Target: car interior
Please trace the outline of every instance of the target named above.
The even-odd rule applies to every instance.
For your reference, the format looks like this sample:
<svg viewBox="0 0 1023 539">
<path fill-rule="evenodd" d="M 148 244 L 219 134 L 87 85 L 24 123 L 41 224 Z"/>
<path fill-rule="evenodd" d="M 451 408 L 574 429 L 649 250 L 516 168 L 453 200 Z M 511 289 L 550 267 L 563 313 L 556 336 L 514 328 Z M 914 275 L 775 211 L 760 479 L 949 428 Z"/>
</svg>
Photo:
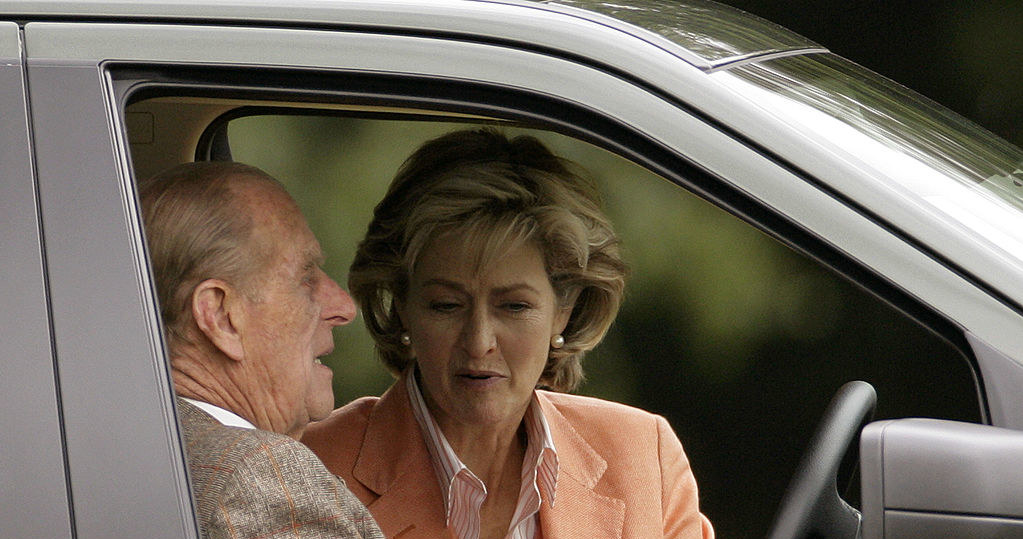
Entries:
<svg viewBox="0 0 1023 539">
<path fill-rule="evenodd" d="M 134 177 L 139 180 L 178 163 L 196 160 L 234 160 L 257 166 L 282 181 L 299 204 L 327 254 L 326 271 L 343 286 L 355 247 L 397 167 L 421 143 L 453 130 L 486 126 L 514 135 L 534 135 L 561 156 L 578 164 L 599 184 L 605 208 L 617 228 L 631 273 L 623 309 L 604 342 L 583 363 L 588 378 L 579 392 L 629 404 L 666 416 L 682 440 L 700 485 L 701 507 L 723 538 L 765 531 L 832 395 L 846 382 L 863 379 L 876 389 L 876 419 L 918 417 L 983 423 L 987 411 L 978 391 L 976 369 L 962 335 L 885 282 L 743 195 L 732 191 L 696 165 L 598 116 L 552 99 L 499 90 L 426 81 L 396 81 L 373 76 L 340 78 L 331 74 L 273 73 L 254 77 L 239 70 L 200 75 L 169 67 L 159 70 L 121 69 L 117 78 Z M 325 363 L 335 369 L 335 401 L 339 406 L 363 395 L 379 395 L 392 380 L 376 358 L 368 333 L 359 320 L 335 332 L 336 350 Z M 854 449 L 844 461 L 837 487 L 852 506 L 860 504 Z"/>
</svg>

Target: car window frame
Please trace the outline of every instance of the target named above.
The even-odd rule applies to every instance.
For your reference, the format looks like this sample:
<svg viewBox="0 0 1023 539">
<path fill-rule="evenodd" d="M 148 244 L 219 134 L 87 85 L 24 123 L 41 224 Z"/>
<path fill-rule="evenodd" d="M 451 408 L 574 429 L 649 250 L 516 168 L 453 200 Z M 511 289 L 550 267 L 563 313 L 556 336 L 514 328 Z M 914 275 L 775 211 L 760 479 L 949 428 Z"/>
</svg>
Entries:
<svg viewBox="0 0 1023 539">
<path fill-rule="evenodd" d="M 122 119 L 109 108 L 108 86 L 100 60 L 70 60 L 38 55 L 43 38 L 32 34 L 33 23 L 24 24 L 28 97 L 31 104 L 31 128 L 55 370 L 64 450 L 72 538 L 136 536 L 195 539 L 199 537 L 180 438 L 157 308 L 128 159 L 114 132 Z M 134 518 L 114 518 L 111 507 Z"/>
<path fill-rule="evenodd" d="M 4 488 L 0 494 L 0 537 L 68 537 L 71 532 L 71 517 L 57 383 L 57 374 L 51 337 L 37 190 L 32 155 L 22 40 L 19 26 L 13 22 L 0 20 L 0 169 L 4 172 L 0 185 L 0 276 L 0 304 L 5 306 L 0 315 L 0 358 L 4 366 L 0 379 L 0 428 L 3 438 L 0 454 L 0 483 L 7 485 L 33 485 L 30 489 Z M 24 518 L 31 514 L 46 514 L 44 519 Z"/>
<path fill-rule="evenodd" d="M 933 307 L 1013 357 L 1023 357 L 1023 339 L 1007 337 L 1020 318 L 1009 305 L 993 306 L 1001 313 L 990 318 L 990 295 L 969 286 L 959 286 L 960 277 L 905 249 L 897 231 L 880 231 L 869 213 L 857 212 L 839 224 L 833 211 L 816 212 L 817 207 L 832 206 L 845 215 L 851 208 L 820 188 L 822 182 L 741 134 L 707 117 L 700 109 L 710 107 L 728 111 L 729 99 L 737 108 L 727 114 L 729 120 L 750 106 L 744 99 L 721 89 L 708 74 L 673 57 L 649 82 L 635 78 L 652 72 L 647 62 L 635 74 L 624 73 L 618 68 L 608 69 L 600 60 L 565 56 L 509 45 L 450 39 L 446 36 L 426 37 L 401 30 L 339 31 L 203 26 L 185 26 L 97 23 L 93 24 L 35 23 L 38 35 L 59 35 L 78 46 L 63 45 L 41 50 L 40 54 L 68 54 L 74 58 L 119 56 L 125 62 L 143 58 L 152 63 L 169 62 L 214 65 L 284 66 L 317 70 L 345 70 L 350 74 L 373 72 L 429 76 L 431 71 L 442 71 L 453 80 L 501 80 L 512 70 L 520 86 L 557 94 L 567 80 L 600 72 L 612 78 L 601 83 L 617 100 L 576 87 L 590 106 L 636 116 L 629 123 L 644 122 L 647 137 L 690 148 L 703 165 L 764 204 L 807 224 L 814 234 L 825 236 L 835 245 L 852 230 L 871 236 L 871 241 L 844 242 L 850 258 L 872 266 Z M 701 135 L 715 140 L 723 137 L 747 146 L 755 153 L 741 163 L 714 153 L 711 140 L 679 140 L 679 133 L 689 133 L 694 126 L 714 129 Z M 677 117 L 686 125 L 669 125 L 654 111 L 639 106 L 623 95 L 656 96 L 658 112 L 667 106 L 693 115 Z M 923 290 L 914 290 L 921 270 L 931 275 Z M 683 89 L 700 104 L 692 105 L 677 97 Z M 841 176 L 861 174 L 851 166 L 835 173 Z M 438 58 L 461 57 L 466 61 L 438 64 Z M 758 159 L 770 161 L 755 171 L 750 168 Z M 483 58 L 500 50 L 499 63 Z M 900 251 L 899 259 L 889 257 L 892 248 Z M 670 93 L 663 89 L 672 79 L 674 87 Z M 791 144 L 788 135 L 778 137 Z"/>
<path fill-rule="evenodd" d="M 189 80 L 194 86 L 183 94 L 227 98 L 238 97 L 271 103 L 295 99 L 299 94 L 313 106 L 315 94 L 325 103 L 339 99 L 350 105 L 381 105 L 415 108 L 424 107 L 430 110 L 506 119 L 552 130 L 601 146 L 643 166 L 724 210 L 800 253 L 813 259 L 886 301 L 901 312 L 930 330 L 964 354 L 976 376 L 978 368 L 960 327 L 927 306 L 898 286 L 775 209 L 766 205 L 721 176 L 597 111 L 554 96 L 534 94 L 526 90 L 472 82 L 424 77 L 356 73 L 308 75 L 305 87 L 294 92 L 274 90 L 303 71 L 276 70 L 274 74 L 256 74 L 247 68 L 220 68 L 218 77 L 207 70 L 204 76 L 177 66 L 166 66 L 166 80 L 160 81 L 152 66 L 120 66 L 123 85 L 132 87 L 132 94 L 125 94 L 129 102 L 167 95 L 183 95 L 179 80 Z M 209 156 L 213 151 L 202 146 L 213 143 L 219 124 L 237 116 L 240 112 L 232 111 L 213 121 L 201 138 L 196 157 Z M 337 78 L 344 78 L 346 89 L 338 89 Z M 982 405 L 982 417 L 987 417 L 986 405 Z M 978 394 L 983 395 L 982 385 L 977 387 Z"/>
</svg>

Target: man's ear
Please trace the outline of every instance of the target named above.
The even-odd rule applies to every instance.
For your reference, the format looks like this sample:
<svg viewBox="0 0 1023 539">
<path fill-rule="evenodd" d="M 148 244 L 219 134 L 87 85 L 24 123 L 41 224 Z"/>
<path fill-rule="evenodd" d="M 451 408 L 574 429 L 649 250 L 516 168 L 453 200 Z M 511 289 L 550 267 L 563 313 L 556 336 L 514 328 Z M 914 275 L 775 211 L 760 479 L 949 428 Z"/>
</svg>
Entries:
<svg viewBox="0 0 1023 539">
<path fill-rule="evenodd" d="M 231 359 L 240 362 L 244 356 L 244 351 L 236 323 L 237 313 L 232 313 L 233 301 L 236 291 L 229 285 L 223 281 L 216 279 L 207 279 L 198 284 L 193 291 L 191 305 L 192 313 L 198 328 L 214 346 Z"/>
</svg>

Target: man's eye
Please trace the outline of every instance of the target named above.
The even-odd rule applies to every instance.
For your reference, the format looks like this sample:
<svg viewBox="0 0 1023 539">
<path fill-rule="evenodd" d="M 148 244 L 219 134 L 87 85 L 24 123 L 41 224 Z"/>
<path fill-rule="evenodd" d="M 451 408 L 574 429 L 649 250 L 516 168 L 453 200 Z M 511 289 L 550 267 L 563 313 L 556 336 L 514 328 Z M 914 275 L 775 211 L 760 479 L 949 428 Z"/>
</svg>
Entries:
<svg viewBox="0 0 1023 539">
<path fill-rule="evenodd" d="M 530 307 L 528 303 L 522 302 L 509 302 L 504 304 L 504 308 L 509 311 L 514 312 L 521 312 L 526 310 Z"/>
</svg>

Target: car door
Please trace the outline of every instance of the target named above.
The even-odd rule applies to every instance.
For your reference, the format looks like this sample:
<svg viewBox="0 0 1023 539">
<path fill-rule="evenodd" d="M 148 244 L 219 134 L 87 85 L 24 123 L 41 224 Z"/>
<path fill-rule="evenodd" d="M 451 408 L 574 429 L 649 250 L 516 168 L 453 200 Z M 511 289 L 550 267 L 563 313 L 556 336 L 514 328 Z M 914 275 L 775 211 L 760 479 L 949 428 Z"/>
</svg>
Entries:
<svg viewBox="0 0 1023 539">
<path fill-rule="evenodd" d="M 71 526 L 59 414 L 53 346 L 50 337 L 37 192 L 31 153 L 22 39 L 19 27 L 14 22 L 0 22 L 0 172 L 0 276 L 0 371 L 0 458 L 0 483 L 7 485 L 0 493 L 0 537 L 70 537 Z M 40 512 L 47 515 L 44 519 L 25 518 L 31 514 Z"/>
<path fill-rule="evenodd" d="M 65 47 L 75 47 L 74 41 L 59 34 L 40 32 L 36 22 L 23 26 L 39 218 L 48 296 L 42 301 L 36 296 L 30 307 L 49 306 L 49 322 L 34 321 L 38 327 L 51 329 L 53 356 L 50 382 L 56 379 L 63 452 L 63 457 L 50 459 L 61 444 L 50 443 L 28 447 L 49 459 L 49 465 L 64 464 L 71 535 L 79 538 L 138 537 L 197 537 L 159 326 L 131 179 L 127 173 L 127 160 L 115 144 L 106 79 L 102 65 L 106 56 L 68 57 Z M 31 510 L 29 521 L 41 525 L 53 515 Z M 18 179 L 26 183 L 33 177 L 24 172 Z"/>
</svg>

